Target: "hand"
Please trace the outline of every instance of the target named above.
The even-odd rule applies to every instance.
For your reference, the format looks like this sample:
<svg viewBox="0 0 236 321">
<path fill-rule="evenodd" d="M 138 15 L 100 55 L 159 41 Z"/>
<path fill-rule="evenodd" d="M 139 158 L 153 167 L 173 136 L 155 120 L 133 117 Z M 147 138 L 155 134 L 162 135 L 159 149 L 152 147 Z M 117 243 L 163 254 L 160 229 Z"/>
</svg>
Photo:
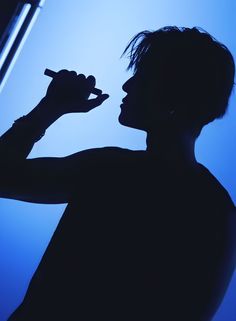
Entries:
<svg viewBox="0 0 236 321">
<path fill-rule="evenodd" d="M 109 97 L 109 95 L 100 93 L 96 98 L 92 99 L 88 99 L 96 83 L 95 77 L 90 75 L 86 79 L 85 75 L 81 74 L 77 75 L 75 71 L 60 70 L 55 76 L 48 87 L 45 99 L 51 105 L 55 106 L 58 113 L 63 114 L 75 112 L 87 112 L 100 105 Z"/>
</svg>

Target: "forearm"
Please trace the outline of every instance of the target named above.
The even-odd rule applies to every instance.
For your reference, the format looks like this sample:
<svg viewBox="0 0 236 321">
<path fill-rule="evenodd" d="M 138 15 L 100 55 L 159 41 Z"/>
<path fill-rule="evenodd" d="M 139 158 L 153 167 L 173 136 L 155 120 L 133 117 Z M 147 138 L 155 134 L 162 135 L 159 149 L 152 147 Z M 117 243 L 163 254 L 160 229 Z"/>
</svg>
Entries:
<svg viewBox="0 0 236 321">
<path fill-rule="evenodd" d="M 78 75 L 74 72 L 62 70 L 54 78 L 48 87 L 46 95 L 34 109 L 30 113 L 14 123 L 14 125 L 4 134 L 0 138 L 0 197 L 22 200 L 31 202 L 54 203 L 64 203 L 69 201 L 74 193 L 75 181 L 77 185 L 77 175 L 82 172 L 87 158 L 83 156 L 74 156 L 71 158 L 46 158 L 26 159 L 34 145 L 44 133 L 47 128 L 61 116 L 70 113 L 82 113 L 87 112 L 101 105 L 109 96 L 101 93 L 96 98 L 88 99 L 95 86 L 95 78 L 91 76 L 86 77 L 82 74 Z"/>
<path fill-rule="evenodd" d="M 56 112 L 55 113 L 56 108 L 49 108 L 49 102 L 44 97 L 40 102 L 30 113 L 16 121 L 11 128 L 4 133 L 0 138 L 0 155 L 1 161 L 5 162 L 21 160 L 26 159 L 32 149 L 34 145 L 44 134 L 47 128 L 61 116 Z"/>
</svg>

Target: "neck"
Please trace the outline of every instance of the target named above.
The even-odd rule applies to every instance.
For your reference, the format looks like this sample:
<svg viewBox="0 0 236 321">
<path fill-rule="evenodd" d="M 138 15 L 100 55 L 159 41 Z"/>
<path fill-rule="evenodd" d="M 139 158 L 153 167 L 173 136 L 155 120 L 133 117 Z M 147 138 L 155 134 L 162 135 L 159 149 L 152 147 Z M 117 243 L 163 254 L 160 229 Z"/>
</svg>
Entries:
<svg viewBox="0 0 236 321">
<path fill-rule="evenodd" d="M 195 138 L 185 133 L 175 133 L 169 134 L 171 133 L 165 134 L 161 133 L 147 132 L 147 151 L 155 154 L 161 159 L 168 163 L 171 163 L 177 165 L 193 165 L 197 163 L 194 150 L 195 148 Z"/>
</svg>

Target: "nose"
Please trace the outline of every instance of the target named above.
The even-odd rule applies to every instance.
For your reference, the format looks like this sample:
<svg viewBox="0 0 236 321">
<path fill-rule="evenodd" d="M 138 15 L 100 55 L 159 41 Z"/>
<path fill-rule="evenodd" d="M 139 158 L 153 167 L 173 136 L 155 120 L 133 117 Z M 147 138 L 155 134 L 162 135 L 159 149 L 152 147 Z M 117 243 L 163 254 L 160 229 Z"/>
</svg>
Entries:
<svg viewBox="0 0 236 321">
<path fill-rule="evenodd" d="M 134 81 L 134 76 L 130 78 L 123 84 L 122 88 L 124 92 L 125 91 L 127 94 L 130 89 Z"/>
</svg>

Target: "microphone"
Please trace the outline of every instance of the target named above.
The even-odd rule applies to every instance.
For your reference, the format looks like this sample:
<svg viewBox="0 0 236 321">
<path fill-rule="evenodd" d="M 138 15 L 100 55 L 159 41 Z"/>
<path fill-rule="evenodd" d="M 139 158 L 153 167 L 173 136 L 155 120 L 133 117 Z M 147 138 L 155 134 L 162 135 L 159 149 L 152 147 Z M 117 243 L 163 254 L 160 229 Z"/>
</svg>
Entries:
<svg viewBox="0 0 236 321">
<path fill-rule="evenodd" d="M 58 73 L 50 69 L 46 68 L 44 72 L 44 75 L 48 76 L 52 78 L 54 78 L 56 75 Z M 102 91 L 102 90 L 95 88 L 93 88 L 91 92 L 93 94 L 98 96 L 101 95 Z"/>
</svg>

